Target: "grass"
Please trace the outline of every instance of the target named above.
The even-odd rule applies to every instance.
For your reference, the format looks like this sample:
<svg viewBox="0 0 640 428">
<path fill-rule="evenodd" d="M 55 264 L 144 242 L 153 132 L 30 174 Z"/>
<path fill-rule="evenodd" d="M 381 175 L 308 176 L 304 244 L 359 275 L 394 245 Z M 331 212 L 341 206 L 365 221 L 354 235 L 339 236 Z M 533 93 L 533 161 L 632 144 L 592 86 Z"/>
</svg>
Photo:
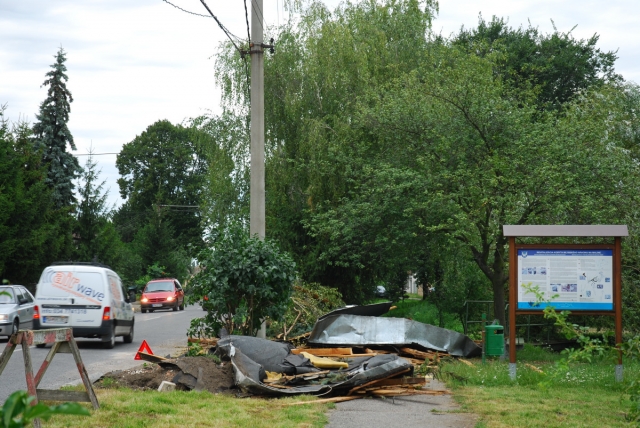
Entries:
<svg viewBox="0 0 640 428">
<path fill-rule="evenodd" d="M 53 417 L 46 423 L 46 427 L 135 427 L 236 427 L 240 428 L 303 427 L 307 428 L 322 427 L 328 422 L 325 412 L 330 406 L 318 404 L 287 406 L 283 404 L 306 399 L 314 401 L 315 397 L 289 397 L 281 399 L 268 399 L 249 398 L 241 399 L 224 395 L 216 395 L 206 392 L 175 392 L 163 393 L 155 391 L 136 391 L 123 389 L 101 389 L 96 391 L 101 408 L 92 412 L 91 418 L 61 415 Z"/>
<path fill-rule="evenodd" d="M 519 353 L 517 359 L 517 374 L 515 383 L 509 377 L 508 363 L 490 359 L 483 366 L 480 359 L 474 360 L 474 367 L 468 366 L 456 361 L 445 364 L 441 369 L 441 376 L 453 390 L 454 396 L 464 410 L 481 416 L 477 428 L 528 427 L 628 427 L 629 423 L 625 419 L 630 403 L 625 393 L 628 382 L 617 383 L 614 378 L 614 362 L 605 360 L 576 365 L 545 387 L 541 385 L 549 376 L 559 355 L 529 346 Z M 640 364 L 625 362 L 625 380 L 637 379 L 640 374 Z M 540 368 L 545 374 L 536 371 Z"/>
<path fill-rule="evenodd" d="M 441 378 L 453 392 L 454 397 L 462 406 L 461 412 L 476 413 L 480 419 L 475 428 L 532 427 L 558 428 L 571 427 L 629 427 L 625 418 L 630 402 L 625 392 L 628 382 L 616 383 L 614 377 L 614 363 L 608 360 L 576 365 L 545 387 L 541 385 L 550 379 L 549 375 L 562 355 L 526 344 L 517 356 L 517 378 L 515 382 L 509 378 L 508 362 L 488 358 L 484 366 L 479 358 L 470 360 L 474 365 L 469 366 L 455 359 L 444 362 L 440 371 Z M 161 393 L 154 391 L 134 391 L 126 389 L 98 389 L 97 393 L 101 408 L 92 412 L 92 417 L 56 416 L 46 423 L 48 427 L 181 427 L 185 426 L 257 428 L 278 427 L 323 427 L 328 421 L 326 411 L 334 405 L 311 404 L 299 406 L 285 406 L 284 404 L 305 399 L 314 401 L 315 397 L 291 397 L 279 399 L 239 398 L 202 392 L 181 392 Z M 625 362 L 625 380 L 640 378 L 640 363 Z M 83 390 L 81 385 L 69 388 Z"/>
</svg>

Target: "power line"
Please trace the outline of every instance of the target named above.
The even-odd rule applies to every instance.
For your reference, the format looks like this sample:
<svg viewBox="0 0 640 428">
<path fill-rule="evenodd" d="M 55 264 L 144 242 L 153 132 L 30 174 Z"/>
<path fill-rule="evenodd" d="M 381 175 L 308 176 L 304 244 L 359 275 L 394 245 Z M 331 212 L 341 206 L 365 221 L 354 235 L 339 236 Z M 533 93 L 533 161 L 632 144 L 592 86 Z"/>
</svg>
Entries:
<svg viewBox="0 0 640 428">
<path fill-rule="evenodd" d="M 219 26 L 227 36 L 234 46 L 238 52 L 242 52 L 242 50 L 238 48 L 238 47 L 231 37 L 229 32 L 221 23 L 218 19 L 212 12 L 207 5 L 204 0 L 200 0 L 210 14 L 214 19 Z"/>
<path fill-rule="evenodd" d="M 210 18 L 210 16 L 189 11 L 182 8 L 172 3 L 167 0 L 163 0 L 163 1 L 176 8 L 184 12 L 192 15 L 201 17 Z"/>
<path fill-rule="evenodd" d="M 245 16 L 246 19 L 247 33 L 249 45 L 250 45 L 251 41 L 250 31 L 249 26 L 248 14 L 247 5 L 247 0 L 244 0 Z"/>
<path fill-rule="evenodd" d="M 218 21 L 216 17 L 212 15 L 206 15 L 193 12 L 189 11 L 178 6 L 172 3 L 167 0 L 162 0 L 166 3 L 186 13 L 196 16 L 200 17 L 211 18 L 213 17 L 218 23 L 228 36 L 232 36 L 236 39 L 238 40 L 242 40 L 243 39 L 239 37 L 232 33 Z"/>
<path fill-rule="evenodd" d="M 121 153 L 116 152 L 110 153 L 112 152 L 108 152 L 106 153 L 95 153 L 77 154 L 73 154 L 76 156 L 92 156 L 109 155 L 117 155 Z"/>
</svg>

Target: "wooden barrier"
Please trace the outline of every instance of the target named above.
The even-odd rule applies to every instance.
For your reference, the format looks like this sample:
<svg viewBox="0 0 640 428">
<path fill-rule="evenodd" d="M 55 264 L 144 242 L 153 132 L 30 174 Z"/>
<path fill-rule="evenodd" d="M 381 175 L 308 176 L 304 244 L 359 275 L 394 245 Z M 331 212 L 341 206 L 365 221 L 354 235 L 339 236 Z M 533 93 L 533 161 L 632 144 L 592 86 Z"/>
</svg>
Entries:
<svg viewBox="0 0 640 428">
<path fill-rule="evenodd" d="M 37 404 L 39 400 L 56 401 L 91 402 L 94 409 L 99 409 L 98 401 L 81 358 L 80 353 L 70 328 L 63 328 L 59 329 L 39 330 L 21 330 L 11 336 L 0 358 L 0 376 L 18 344 L 22 346 L 27 387 L 29 394 L 35 398 L 33 405 Z M 38 389 L 39 384 L 51 363 L 52 359 L 58 353 L 72 353 L 86 391 L 69 391 Z M 43 344 L 53 344 L 50 350 L 38 371 L 34 376 L 30 350 L 30 345 L 41 345 Z M 40 423 L 36 419 L 34 426 L 39 427 Z"/>
</svg>

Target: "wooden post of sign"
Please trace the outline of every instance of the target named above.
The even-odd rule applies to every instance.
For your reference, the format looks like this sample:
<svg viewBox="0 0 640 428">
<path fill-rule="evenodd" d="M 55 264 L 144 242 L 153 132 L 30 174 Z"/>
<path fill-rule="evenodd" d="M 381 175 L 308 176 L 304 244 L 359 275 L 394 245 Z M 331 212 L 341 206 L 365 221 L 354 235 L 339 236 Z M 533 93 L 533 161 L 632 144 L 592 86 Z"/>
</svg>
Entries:
<svg viewBox="0 0 640 428">
<path fill-rule="evenodd" d="M 517 255 L 515 241 L 515 237 L 509 237 L 509 309 L 509 373 L 511 381 L 516 379 L 516 320 L 517 298 Z"/>
<path fill-rule="evenodd" d="M 614 291 L 613 295 L 615 300 L 614 302 L 615 312 L 615 338 L 618 349 L 618 363 L 615 368 L 615 378 L 617 382 L 622 382 L 623 378 L 623 370 L 622 351 L 621 347 L 622 341 L 622 281 L 621 269 L 622 265 L 621 260 L 621 238 L 616 236 L 614 246 Z"/>
<path fill-rule="evenodd" d="M 22 346 L 27 387 L 29 394 L 34 397 L 32 404 L 37 404 L 39 400 L 58 401 L 91 402 L 94 409 L 99 409 L 99 404 L 81 357 L 70 327 L 61 329 L 37 330 L 22 330 L 11 336 L 7 345 L 0 358 L 0 373 L 1 375 L 18 343 Z M 82 381 L 87 391 L 69 391 L 38 389 L 37 388 L 56 353 L 71 353 L 74 357 Z M 30 351 L 30 345 L 52 344 L 52 347 L 35 376 L 34 375 Z M 40 419 L 35 419 L 33 427 L 40 428 Z"/>
</svg>

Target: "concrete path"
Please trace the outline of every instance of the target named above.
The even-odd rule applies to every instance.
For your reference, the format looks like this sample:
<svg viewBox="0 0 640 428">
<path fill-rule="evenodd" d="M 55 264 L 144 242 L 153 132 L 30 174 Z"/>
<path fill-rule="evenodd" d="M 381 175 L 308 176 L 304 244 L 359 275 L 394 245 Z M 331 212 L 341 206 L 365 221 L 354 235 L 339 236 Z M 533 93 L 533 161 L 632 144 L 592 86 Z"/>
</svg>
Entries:
<svg viewBox="0 0 640 428">
<path fill-rule="evenodd" d="M 336 404 L 336 409 L 330 412 L 328 428 L 390 427 L 413 428 L 435 427 L 466 428 L 472 428 L 476 426 L 477 416 L 473 414 L 460 412 L 460 407 L 450 395 L 434 396 L 420 395 L 391 398 L 368 398 L 349 401 Z M 445 385 L 435 380 L 431 380 L 430 389 L 446 389 Z"/>
</svg>

